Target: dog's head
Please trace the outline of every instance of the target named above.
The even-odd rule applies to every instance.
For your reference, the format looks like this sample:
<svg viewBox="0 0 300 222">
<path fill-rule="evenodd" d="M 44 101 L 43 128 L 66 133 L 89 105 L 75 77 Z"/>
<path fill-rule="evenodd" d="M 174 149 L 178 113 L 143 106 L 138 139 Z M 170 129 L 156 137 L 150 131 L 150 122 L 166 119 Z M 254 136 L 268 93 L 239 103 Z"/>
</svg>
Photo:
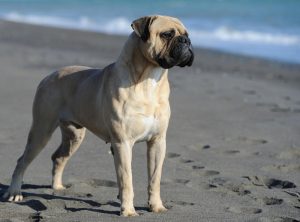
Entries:
<svg viewBox="0 0 300 222">
<path fill-rule="evenodd" d="M 193 62 L 194 58 L 194 54 L 192 48 L 191 42 L 188 36 L 188 33 L 183 24 L 176 18 L 165 16 L 156 15 L 152 16 L 146 16 L 138 19 L 133 22 L 131 26 L 136 34 L 140 38 L 139 42 L 140 46 L 139 46 L 144 56 L 151 62 L 162 67 L 163 68 L 168 69 L 174 66 L 178 66 L 182 67 L 187 66 L 191 66 Z"/>
</svg>

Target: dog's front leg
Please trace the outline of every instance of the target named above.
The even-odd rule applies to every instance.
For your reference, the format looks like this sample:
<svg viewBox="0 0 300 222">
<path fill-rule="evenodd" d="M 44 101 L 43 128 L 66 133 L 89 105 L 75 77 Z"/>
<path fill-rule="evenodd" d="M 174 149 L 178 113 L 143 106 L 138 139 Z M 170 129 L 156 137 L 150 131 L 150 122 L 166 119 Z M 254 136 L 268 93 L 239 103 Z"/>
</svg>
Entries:
<svg viewBox="0 0 300 222">
<path fill-rule="evenodd" d="M 117 177 L 119 188 L 119 195 L 121 202 L 121 210 L 120 214 L 123 216 L 136 216 L 138 215 L 135 210 L 133 203 L 134 193 L 133 191 L 132 178 L 131 162 L 132 158 L 132 148 L 133 144 L 131 144 L 128 142 L 124 142 L 120 143 L 116 143 L 112 144 L 112 146 L 114 153 L 114 160 Z"/>
<path fill-rule="evenodd" d="M 161 177 L 163 162 L 165 157 L 166 147 L 166 140 L 165 136 L 161 136 L 163 137 L 156 137 L 147 143 L 147 147 L 148 147 L 147 151 L 148 171 L 148 202 L 150 211 L 155 212 L 162 212 L 167 210 L 163 205 L 160 195 L 160 185 Z"/>
</svg>

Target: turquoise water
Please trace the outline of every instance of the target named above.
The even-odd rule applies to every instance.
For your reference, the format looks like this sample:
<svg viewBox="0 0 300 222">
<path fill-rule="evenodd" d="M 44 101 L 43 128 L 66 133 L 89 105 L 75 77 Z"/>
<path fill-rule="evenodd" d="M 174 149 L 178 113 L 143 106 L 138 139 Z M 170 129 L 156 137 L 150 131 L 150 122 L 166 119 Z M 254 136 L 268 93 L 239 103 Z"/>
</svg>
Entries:
<svg viewBox="0 0 300 222">
<path fill-rule="evenodd" d="M 223 50 L 237 53 L 262 57 L 278 60 L 291 62 L 300 63 L 300 0 L 204 0 L 178 1 L 174 0 L 144 1 L 140 1 L 134 0 L 130 1 L 112 0 L 108 1 L 82 0 L 0 0 L 0 18 L 8 20 L 38 24 L 97 31 L 106 33 L 126 35 L 130 33 L 131 29 L 130 25 L 132 20 L 138 17 L 151 14 L 164 14 L 174 16 L 180 18 L 188 29 L 194 46 L 198 46 Z"/>
</svg>

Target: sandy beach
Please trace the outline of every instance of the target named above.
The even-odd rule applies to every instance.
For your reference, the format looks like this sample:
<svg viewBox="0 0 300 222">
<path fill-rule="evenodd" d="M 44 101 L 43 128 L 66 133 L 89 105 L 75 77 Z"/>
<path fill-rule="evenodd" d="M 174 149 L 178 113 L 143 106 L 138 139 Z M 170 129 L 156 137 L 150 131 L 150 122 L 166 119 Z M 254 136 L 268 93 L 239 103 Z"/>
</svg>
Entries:
<svg viewBox="0 0 300 222">
<path fill-rule="evenodd" d="M 23 188 L 24 200 L 19 203 L 0 202 L 0 222 L 39 221 L 183 221 L 232 221 L 285 222 L 300 221 L 300 65 L 273 62 L 252 57 L 241 56 L 205 49 L 195 49 L 195 62 L 191 68 L 174 68 L 169 71 L 169 78 L 171 85 L 171 95 L 170 99 L 172 114 L 167 137 L 167 153 L 164 165 L 161 188 L 162 198 L 169 210 L 165 213 L 157 214 L 147 211 L 147 191 L 146 145 L 142 143 L 135 146 L 133 152 L 133 175 L 135 195 L 135 207 L 140 216 L 132 218 L 119 217 L 119 202 L 113 158 L 110 152 L 110 145 L 105 143 L 89 132 L 81 147 L 67 165 L 63 179 L 68 188 L 63 191 L 53 191 L 50 186 L 52 162 L 50 157 L 60 143 L 60 130 L 55 132 L 50 142 L 30 166 L 25 175 Z M 23 152 L 32 118 L 31 111 L 32 103 L 37 85 L 45 76 L 61 67 L 74 64 L 98 67 L 103 67 L 115 61 L 127 37 L 7 22 L 0 21 L 0 195 L 7 189 L 14 168 L 19 157 Z"/>
</svg>

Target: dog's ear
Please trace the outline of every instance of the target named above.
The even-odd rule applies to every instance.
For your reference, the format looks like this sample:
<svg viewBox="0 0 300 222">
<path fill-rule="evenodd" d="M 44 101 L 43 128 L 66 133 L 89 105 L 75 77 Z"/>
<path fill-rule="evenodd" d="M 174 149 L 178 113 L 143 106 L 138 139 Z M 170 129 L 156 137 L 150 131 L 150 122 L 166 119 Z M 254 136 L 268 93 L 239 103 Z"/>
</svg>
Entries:
<svg viewBox="0 0 300 222">
<path fill-rule="evenodd" d="M 131 26 L 134 31 L 144 42 L 147 41 L 150 35 L 149 28 L 153 21 L 155 20 L 156 16 L 146 16 L 135 20 L 132 22 Z"/>
</svg>

